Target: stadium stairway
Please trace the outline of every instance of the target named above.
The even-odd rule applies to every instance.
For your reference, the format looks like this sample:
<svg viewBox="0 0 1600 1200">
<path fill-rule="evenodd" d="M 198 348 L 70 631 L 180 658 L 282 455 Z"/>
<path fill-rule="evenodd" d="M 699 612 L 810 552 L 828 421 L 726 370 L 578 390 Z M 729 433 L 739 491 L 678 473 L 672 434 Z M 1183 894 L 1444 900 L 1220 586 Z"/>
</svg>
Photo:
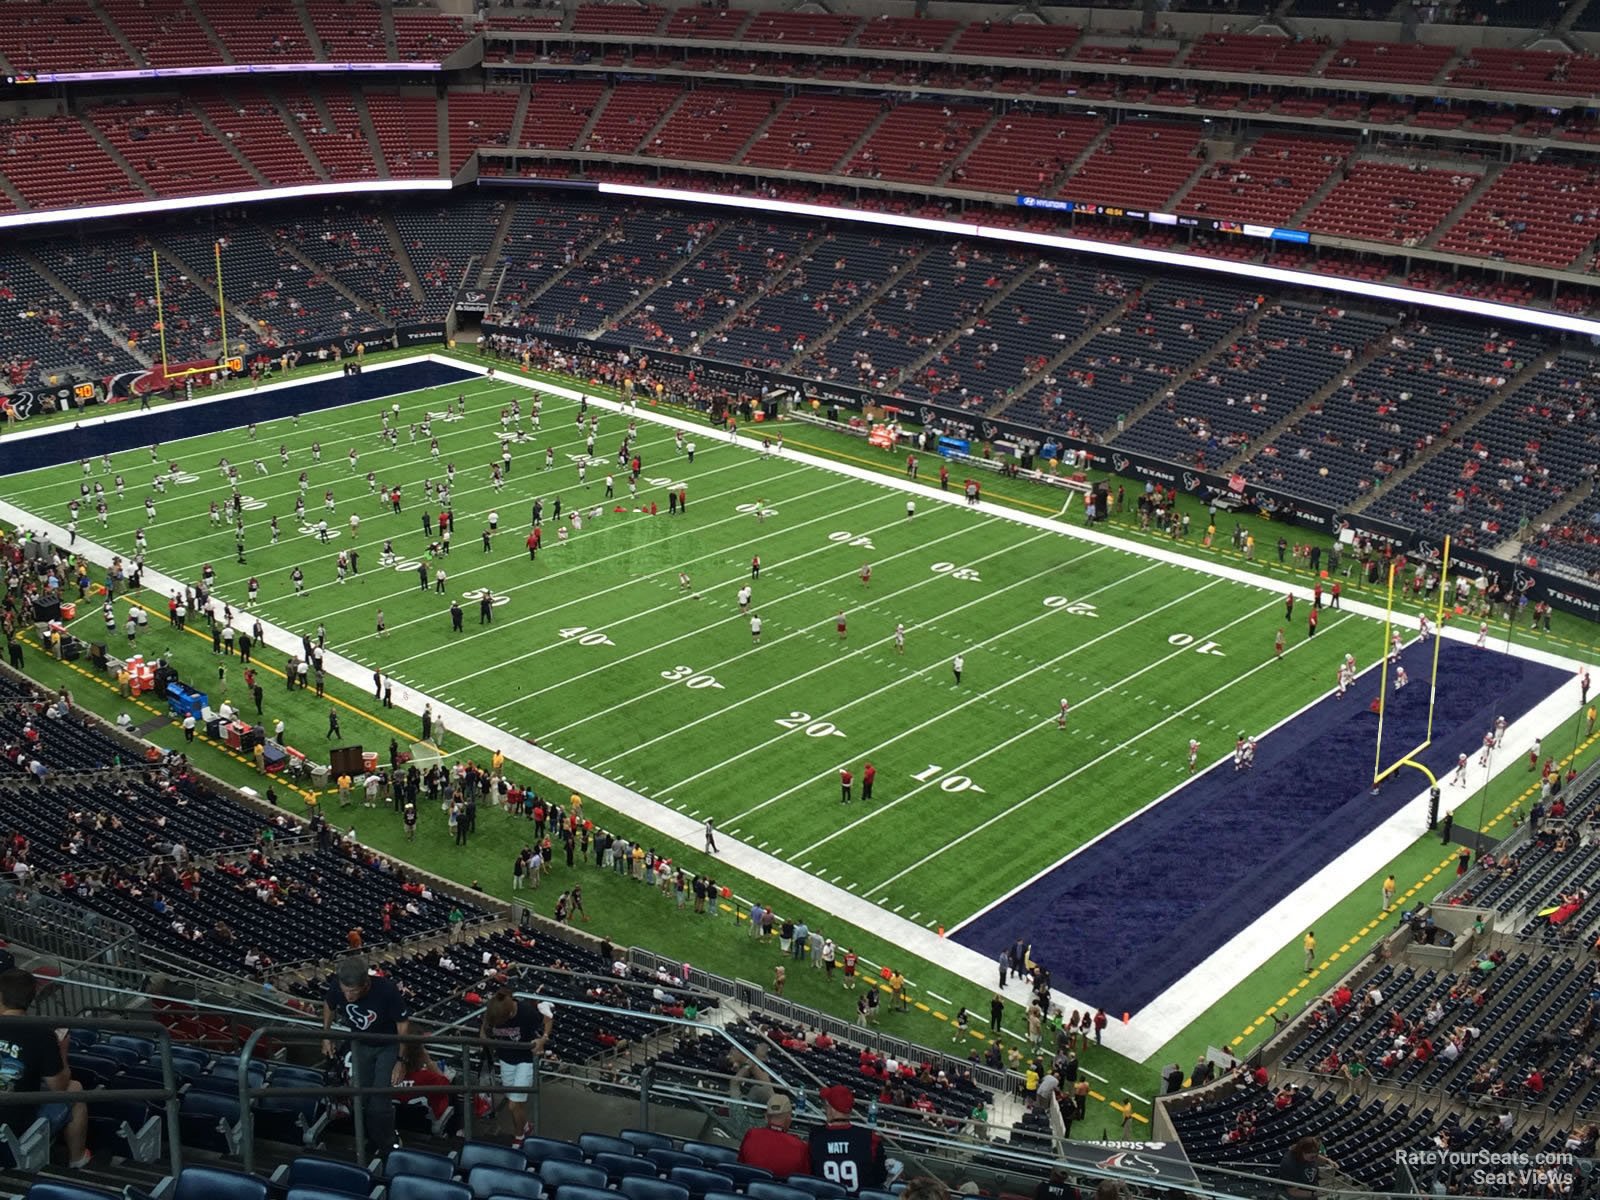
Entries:
<svg viewBox="0 0 1600 1200">
<path fill-rule="evenodd" d="M 708 234 L 698 242 L 691 252 L 681 256 L 664 269 L 651 287 L 644 289 L 625 306 L 608 317 L 601 325 L 599 330 L 602 334 L 617 330 L 629 315 L 663 292 L 662 299 L 670 299 L 670 289 L 677 280 L 679 273 L 710 251 L 719 239 L 729 228 L 729 222 L 716 223 Z"/>
<path fill-rule="evenodd" d="M 1071 162 L 1066 165 L 1049 183 L 1041 194 L 1048 196 L 1056 196 L 1091 157 L 1097 152 L 1116 126 L 1108 121 L 1104 128 L 1097 133 Z"/>
<path fill-rule="evenodd" d="M 975 130 L 967 144 L 950 162 L 934 181 L 935 186 L 947 186 L 955 172 L 963 166 L 968 159 L 979 147 L 994 128 L 1007 114 L 997 109 L 982 126 Z"/>
<path fill-rule="evenodd" d="M 319 278 L 348 301 L 357 311 L 370 312 L 369 305 L 342 280 L 336 272 L 331 272 L 311 259 L 297 246 L 292 238 L 278 236 L 274 230 L 261 226 L 263 232 L 273 243 L 276 249 L 301 264 L 312 277 Z M 403 265 L 409 262 L 408 258 L 397 254 L 396 258 Z"/>
<path fill-rule="evenodd" d="M 350 102 L 353 107 L 380 178 L 391 178 L 392 174 L 364 92 L 358 89 L 349 93 Z M 303 5 L 296 5 L 304 12 Z"/>
<path fill-rule="evenodd" d="M 226 43 L 212 24 L 199 3 L 188 3 L 186 7 L 197 26 L 217 51 L 224 63 L 231 64 L 236 62 Z"/>
<path fill-rule="evenodd" d="M 977 311 L 937 340 L 923 353 L 900 369 L 891 383 L 891 389 L 897 388 L 904 381 L 915 377 L 916 373 L 940 355 L 950 346 L 967 334 L 965 328 L 981 321 L 989 315 L 1040 269 L 1043 260 L 1036 260 L 1017 273 L 1002 287 L 996 290 Z"/>
<path fill-rule="evenodd" d="M 754 288 L 720 320 L 705 331 L 690 345 L 689 353 L 699 353 L 721 331 L 734 325 L 742 315 L 762 300 L 780 290 L 784 280 L 807 263 L 813 250 L 825 241 L 817 231 L 813 231 L 805 245 L 793 255 L 783 269 L 775 273 L 766 273 Z"/>
<path fill-rule="evenodd" d="M 493 284 L 496 294 L 490 301 L 498 298 L 498 288 L 505 275 L 506 265 L 502 260 L 502 253 L 516 210 L 515 203 L 507 203 L 503 207 L 496 229 L 478 264 L 478 272 L 474 280 L 476 287 L 488 289 Z"/>
<path fill-rule="evenodd" d="M 1546 369 L 1556 359 L 1556 351 L 1551 350 L 1535 357 L 1519 372 L 1421 451 L 1415 453 L 1405 465 L 1387 476 L 1379 477 L 1371 491 L 1355 500 L 1349 507 L 1350 513 L 1364 512 L 1382 498 L 1389 498 L 1428 462 L 1460 439 L 1496 410 L 1503 401 Z"/>
<path fill-rule="evenodd" d="M 853 161 L 856 157 L 872 140 L 893 111 L 892 106 L 886 104 L 883 109 L 868 124 L 861 134 L 850 146 L 841 157 L 827 167 L 827 174 L 839 174 L 845 165 Z"/>
<path fill-rule="evenodd" d="M 198 271 L 155 237 L 150 237 L 149 246 L 158 253 L 161 260 L 182 273 L 215 305 L 218 300 L 215 284 L 215 270 L 212 263 L 204 263 Z M 271 340 L 267 331 L 256 318 L 240 308 L 236 300 L 229 298 L 226 305 L 228 318 L 247 326 L 255 335 L 258 345 L 269 344 Z"/>
<path fill-rule="evenodd" d="M 314 56 L 317 60 L 326 61 L 329 57 L 327 49 L 320 36 L 303 0 L 293 0 L 292 7 Z"/>
<path fill-rule="evenodd" d="M 1370 341 L 1366 347 L 1347 364 L 1346 368 L 1290 412 L 1217 468 L 1219 473 L 1230 474 L 1243 468 L 1260 448 L 1273 445 L 1285 432 L 1293 427 L 1309 413 L 1316 411 L 1349 380 L 1387 351 L 1392 327 Z"/>
<path fill-rule="evenodd" d="M 154 365 L 151 356 L 135 344 L 130 343 L 125 333 L 118 330 L 68 285 L 24 244 L 19 244 L 16 251 L 28 265 L 81 315 L 95 326 L 112 343 L 121 346 L 133 357 L 146 367 Z"/>
<path fill-rule="evenodd" d="M 1421 248 L 1435 249 L 1441 238 L 1462 218 L 1473 209 L 1488 191 L 1498 181 L 1506 166 L 1503 162 L 1473 165 L 1464 169 L 1481 170 L 1481 175 L 1477 182 L 1462 198 L 1459 203 L 1441 218 L 1421 241 Z"/>
<path fill-rule="evenodd" d="M 271 188 L 273 184 L 249 159 L 230 138 L 226 136 L 214 123 L 201 105 L 197 104 L 188 107 L 188 112 L 208 134 L 212 138 L 222 147 L 229 156 L 263 188 Z"/>
<path fill-rule="evenodd" d="M 1220 355 L 1225 352 L 1240 338 L 1256 327 L 1263 315 L 1260 309 L 1225 332 L 1197 358 L 1190 362 L 1179 378 L 1160 382 L 1145 400 L 1126 413 L 1123 422 L 1123 429 L 1129 429 L 1141 418 L 1163 402 L 1185 382 L 1203 377 L 1206 368 Z M 1120 431 L 1114 426 L 1098 431 L 1098 437 L 1105 442 L 1114 445 Z"/>
<path fill-rule="evenodd" d="M 331 178 L 330 170 L 317 153 L 305 135 L 301 125 L 284 106 L 283 97 L 274 94 L 267 93 L 273 108 L 280 120 L 288 137 L 297 145 L 319 178 L 325 181 Z"/>
<path fill-rule="evenodd" d="M 153 199 L 158 198 L 155 189 L 143 178 L 129 161 L 113 144 L 95 122 L 81 116 L 69 118 L 79 121 L 102 151 L 123 171 L 131 182 L 146 198 Z"/>
<path fill-rule="evenodd" d="M 380 212 L 380 223 L 389 242 L 394 258 L 410 287 L 412 296 L 420 298 L 425 294 L 417 271 L 408 250 L 395 222 L 392 212 L 386 209 Z"/>
<path fill-rule="evenodd" d="M 833 324 L 823 335 L 808 344 L 802 351 L 791 358 L 784 366 L 784 371 L 804 373 L 804 362 L 830 343 L 902 280 L 916 271 L 935 248 L 931 243 L 913 254 L 858 303 L 847 311 L 833 318 Z"/>
<path fill-rule="evenodd" d="M 88 7 L 105 27 L 107 32 L 122 48 L 129 58 L 141 67 L 152 66 L 125 34 L 105 11 L 99 0 L 87 0 Z"/>
<path fill-rule="evenodd" d="M 993 418 L 1037 388 L 1074 354 L 1106 328 L 1118 321 L 1133 307 L 1139 303 L 1143 294 L 1154 280 L 1148 278 L 1141 281 L 1138 287 L 1130 289 L 1124 300 L 1112 308 L 1074 339 L 1066 343 L 1036 372 L 1022 385 L 1014 388 L 984 409 L 982 416 Z"/>
</svg>

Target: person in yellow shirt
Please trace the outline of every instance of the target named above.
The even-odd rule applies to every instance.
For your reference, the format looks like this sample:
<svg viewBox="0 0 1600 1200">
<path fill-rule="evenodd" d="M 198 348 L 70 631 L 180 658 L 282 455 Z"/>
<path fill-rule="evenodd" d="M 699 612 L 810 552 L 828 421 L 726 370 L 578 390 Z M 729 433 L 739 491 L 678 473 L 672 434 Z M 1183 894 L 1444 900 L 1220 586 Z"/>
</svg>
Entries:
<svg viewBox="0 0 1600 1200">
<path fill-rule="evenodd" d="M 1314 964 L 1316 949 L 1316 939 L 1313 930 L 1308 930 L 1303 939 L 1303 946 L 1305 954 L 1304 970 L 1308 972 L 1312 970 Z"/>
<path fill-rule="evenodd" d="M 573 793 L 569 799 L 569 812 L 571 817 L 576 821 L 577 825 L 581 826 L 583 821 L 582 808 L 583 801 L 580 795 Z"/>
<path fill-rule="evenodd" d="M 1595 731 L 1597 715 L 1596 706 L 1590 705 L 1587 709 L 1586 715 L 1587 721 L 1587 731 L 1591 736 Z"/>
<path fill-rule="evenodd" d="M 352 779 L 349 773 L 339 775 L 337 782 L 340 808 L 348 807 L 351 802 L 351 793 Z"/>
</svg>

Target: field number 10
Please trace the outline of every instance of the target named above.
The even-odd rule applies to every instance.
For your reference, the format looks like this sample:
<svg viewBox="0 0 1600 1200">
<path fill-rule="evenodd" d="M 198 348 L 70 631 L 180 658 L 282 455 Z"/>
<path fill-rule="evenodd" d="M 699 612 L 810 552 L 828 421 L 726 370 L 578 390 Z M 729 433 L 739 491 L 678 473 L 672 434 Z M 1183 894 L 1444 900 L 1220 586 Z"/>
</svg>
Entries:
<svg viewBox="0 0 1600 1200">
<path fill-rule="evenodd" d="M 958 774 L 944 774 L 946 768 L 931 763 L 924 771 L 914 774 L 913 778 L 922 783 L 928 783 L 937 779 L 941 790 L 950 793 L 957 793 L 970 790 L 982 793 L 986 790 L 974 783 L 969 777 Z"/>
</svg>

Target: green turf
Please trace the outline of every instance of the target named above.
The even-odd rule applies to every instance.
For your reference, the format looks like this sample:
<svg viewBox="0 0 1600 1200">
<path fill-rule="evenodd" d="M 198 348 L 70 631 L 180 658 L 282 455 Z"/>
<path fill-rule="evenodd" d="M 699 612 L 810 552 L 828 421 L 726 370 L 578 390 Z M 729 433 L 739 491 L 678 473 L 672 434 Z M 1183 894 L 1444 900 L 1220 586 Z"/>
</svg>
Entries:
<svg viewBox="0 0 1600 1200">
<path fill-rule="evenodd" d="M 456 551 L 445 561 L 452 595 L 487 585 L 508 599 L 483 630 L 468 602 L 465 635 L 450 635 L 442 598 L 418 590 L 415 573 L 378 571 L 377 550 L 388 536 L 405 559 L 420 552 L 420 479 L 444 475 L 405 439 L 396 455 L 377 449 L 378 403 L 262 426 L 254 451 L 235 433 L 165 447 L 199 481 L 169 490 L 149 531 L 152 565 L 191 579 L 211 560 L 227 597 L 242 602 L 245 570 L 262 578 L 264 615 L 297 631 L 326 619 L 332 647 L 688 811 L 718 815 L 721 828 L 931 924 L 953 922 L 1183 779 L 1184 747 L 1198 735 L 1204 762 L 1230 748 L 1234 722 L 1259 730 L 1320 694 L 1347 648 L 1369 662 L 1380 638 L 1374 623 L 1330 614 L 1314 644 L 1291 626 L 1288 664 L 1268 662 L 1282 606 L 1259 591 L 1001 522 L 989 515 L 927 504 L 907 523 L 902 494 L 729 448 L 706 431 L 692 467 L 672 451 L 670 435 L 643 421 L 644 498 L 661 506 L 657 517 L 609 512 L 557 546 L 548 502 L 581 494 L 569 455 L 582 450 L 569 403 L 546 400 L 542 435 L 520 448 L 508 488 L 497 498 L 486 485 L 504 396 L 483 383 L 406 399 L 406 417 L 468 391 L 469 419 L 436 425 L 445 458 L 458 464 Z M 726 974 L 767 982 L 776 954 L 714 921 L 698 922 L 635 885 L 589 870 L 583 880 L 596 932 L 679 955 Z M 494 813 L 468 848 L 450 846 L 441 820 L 407 845 L 392 814 L 342 813 L 368 843 L 508 897 L 507 862 L 522 833 Z M 362 575 L 336 585 L 329 551 L 284 526 L 283 544 L 266 545 L 265 518 L 289 513 L 299 469 L 311 470 L 310 516 L 329 486 L 339 497 L 338 530 L 352 508 L 361 515 Z M 1168 1048 L 1173 1056 L 1232 1039 L 1296 983 L 1292 950 L 1253 974 Z M 954 1003 L 883 1018 L 892 1031 L 935 1045 L 948 1036 L 935 1014 L 963 1003 L 982 1011 L 988 994 L 928 962 L 912 968 L 916 994 L 940 993 Z M 267 508 L 249 510 L 249 566 L 235 568 L 232 532 L 208 527 L 206 501 L 226 495 L 213 464 L 226 453 Z M 131 486 L 108 531 L 82 518 L 83 534 L 130 551 L 151 466 L 146 451 L 116 457 Z M 346 741 L 380 748 L 415 727 L 337 685 Z M 12 501 L 62 521 L 78 472 L 61 468 L 7 481 Z M 318 757 L 328 704 L 268 686 L 266 717 L 284 715 L 294 740 Z M 788 444 L 896 473 L 901 462 L 840 434 L 789 424 Z M 214 675 L 208 640 L 156 628 L 142 649 L 172 649 L 189 679 Z M 1102 1052 L 1091 1061 L 1109 1098 L 1152 1089 L 1151 1070 Z M 836 769 L 870 756 L 880 771 L 874 806 L 839 806 Z M 381 481 L 405 484 L 407 513 L 390 517 L 343 462 L 352 442 Z M 1060 492 L 996 479 L 985 499 L 1040 513 L 1060 510 Z M 739 894 L 803 912 L 804 904 L 685 850 L 685 866 L 710 869 Z M 733 599 L 757 550 L 765 563 L 755 597 L 766 628 L 757 650 Z M 1363 935 L 1369 904 L 1358 892 L 1326 918 L 1325 948 Z M 788 994 L 837 1013 L 849 1012 L 850 996 L 795 971 Z M 547 547 L 531 566 L 521 543 L 533 494 L 547 499 Z M 900 962 L 905 955 L 873 934 L 848 928 L 840 934 L 873 962 Z M 1130 538 L 1239 564 L 1228 552 L 1141 535 L 1130 523 L 1112 522 Z M 1593 627 L 1559 615 L 1552 642 L 1583 648 Z M 493 553 L 482 554 L 477 535 L 491 501 L 503 518 Z M 663 482 L 689 487 L 689 513 L 668 517 Z M 612 454 L 625 422 L 606 414 L 596 453 Z M 1398 861 L 1402 876 L 1438 857 L 1425 841 Z M 591 803 L 596 820 L 633 838 L 650 834 Z M 592 467 L 584 507 L 600 503 L 605 465 Z M 310 595 L 290 595 L 287 571 L 304 564 Z M 225 776 L 247 782 L 248 767 L 213 754 Z M 1305 575 L 1267 560 L 1253 568 L 1283 580 Z M 842 644 L 832 626 L 838 608 L 849 611 L 849 636 Z M 1276 540 L 1277 526 L 1245 516 L 1259 539 Z M 1061 696 L 1075 706 L 1065 733 L 1055 726 Z M 967 658 L 959 690 L 948 667 L 958 648 Z M 313 436 L 325 445 L 320 469 L 305 461 Z M 378 640 L 372 618 L 381 603 L 391 633 Z M 541 471 L 544 445 L 558 448 L 558 470 Z M 906 654 L 894 653 L 894 623 L 907 626 Z M 278 468 L 278 442 L 291 446 L 293 469 Z M 258 480 L 249 463 L 259 453 L 271 474 Z M 857 578 L 863 560 L 874 565 L 870 589 Z M 108 715 L 122 702 L 95 688 Z M 97 605 L 79 619 L 98 633 Z M 1223 657 L 1195 652 L 1214 640 Z"/>
<path fill-rule="evenodd" d="M 220 598 L 246 608 L 245 578 L 261 578 L 260 616 L 298 632 L 326 624 L 330 648 L 658 800 L 929 927 L 953 925 L 1186 778 L 1188 739 L 1199 738 L 1204 763 L 1230 752 L 1235 729 L 1261 730 L 1321 694 L 1346 651 L 1370 660 L 1380 637 L 1375 623 L 1330 611 L 1314 642 L 1292 623 L 1285 662 L 1271 660 L 1282 604 L 1257 589 L 1023 527 L 966 506 L 926 505 L 910 519 L 901 493 L 700 436 L 694 463 L 674 451 L 672 431 L 645 421 L 636 444 L 645 464 L 638 503 L 656 502 L 657 515 L 638 513 L 621 478 L 608 502 L 603 459 L 580 486 L 573 458 L 585 449 L 571 402 L 545 400 L 542 431 L 516 447 L 516 464 L 503 492 L 490 488 L 487 463 L 498 454 L 499 408 L 527 389 L 487 381 L 403 400 L 401 450 L 374 450 L 383 401 L 261 426 L 254 443 L 225 432 L 162 447 L 194 482 L 170 484 L 147 523 L 143 487 L 131 487 L 106 528 L 79 519 L 86 534 L 129 554 L 135 528 L 145 528 L 150 566 L 186 581 L 214 563 Z M 457 530 L 445 594 L 420 588 L 410 562 L 427 556 L 420 520 L 423 478 L 442 480 L 453 462 Z M 215 463 L 228 456 L 243 472 L 249 563 L 235 565 L 232 529 L 209 522 L 207 504 L 228 494 Z M 80 479 L 70 466 L 17 477 L 12 500 L 60 518 Z M 469 398 L 466 418 L 433 424 L 443 452 L 436 462 L 404 427 L 460 390 Z M 291 512 L 300 470 L 308 472 L 308 520 L 324 516 L 323 493 L 335 493 L 331 543 L 298 532 Z M 874 801 L 839 804 L 838 768 L 873 760 L 879 775 Z M 755 553 L 764 560 L 752 607 L 765 625 L 759 647 L 735 601 Z M 533 563 L 522 546 L 535 496 L 546 501 L 545 547 Z M 563 544 L 552 516 L 556 497 L 594 515 Z M 314 758 L 325 758 L 325 722 L 300 722 L 289 739 Z M 408 510 L 397 516 L 368 489 L 365 473 L 405 489 Z M 144 483 L 153 469 L 143 448 L 115 457 L 113 471 Z M 626 421 L 604 414 L 595 452 L 613 456 Z M 332 558 L 355 544 L 363 570 L 339 584 Z M 472 596 L 486 588 L 505 600 L 482 625 Z M 453 597 L 467 607 L 465 632 L 452 633 L 445 609 Z M 668 516 L 667 493 L 687 487 L 688 511 Z M 379 567 L 384 541 L 392 540 L 401 568 Z M 491 507 L 499 513 L 499 532 L 481 549 Z M 285 534 L 275 546 L 264 531 L 275 514 Z M 306 593 L 295 595 L 288 573 L 304 569 Z M 1056 718 L 1062 697 L 1073 705 L 1063 729 Z M 895 653 L 895 625 L 905 626 L 905 653 Z"/>
</svg>

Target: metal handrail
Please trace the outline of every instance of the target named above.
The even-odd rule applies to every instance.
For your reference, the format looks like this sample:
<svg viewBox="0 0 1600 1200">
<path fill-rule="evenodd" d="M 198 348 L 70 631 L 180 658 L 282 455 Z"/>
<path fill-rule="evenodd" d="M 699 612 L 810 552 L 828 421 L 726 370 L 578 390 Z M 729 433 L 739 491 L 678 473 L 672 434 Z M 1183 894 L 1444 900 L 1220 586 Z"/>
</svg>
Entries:
<svg viewBox="0 0 1600 1200">
<path fill-rule="evenodd" d="M 182 1145 L 176 1133 L 179 1127 L 179 1084 L 172 1057 L 173 1040 L 169 1031 L 156 1021 L 129 1020 L 117 1022 L 118 1031 L 150 1038 L 156 1043 L 160 1058 L 163 1082 L 162 1088 L 81 1090 L 76 1092 L 55 1091 L 7 1093 L 7 1103 L 38 1105 L 56 1103 L 95 1105 L 120 1102 L 162 1103 L 168 1132 L 167 1141 L 169 1165 L 173 1176 L 182 1170 Z M 3 1017 L 6 1025 L 55 1030 L 62 1028 L 61 1017 L 25 1016 Z M 100 1030 L 102 1026 L 69 1021 L 67 1028 L 78 1027 Z"/>
</svg>

